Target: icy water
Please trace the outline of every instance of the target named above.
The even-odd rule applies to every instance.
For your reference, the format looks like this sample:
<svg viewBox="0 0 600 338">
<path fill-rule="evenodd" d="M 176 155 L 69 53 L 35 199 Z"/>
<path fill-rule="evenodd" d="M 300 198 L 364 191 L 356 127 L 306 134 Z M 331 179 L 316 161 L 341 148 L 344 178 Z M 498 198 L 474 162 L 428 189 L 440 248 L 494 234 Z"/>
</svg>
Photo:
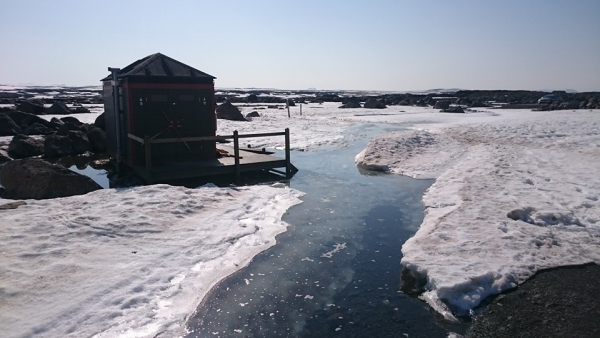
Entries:
<svg viewBox="0 0 600 338">
<path fill-rule="evenodd" d="M 444 322 L 422 302 L 400 292 L 401 246 L 418 228 L 423 218 L 422 195 L 432 181 L 412 179 L 395 175 L 362 175 L 355 167 L 354 158 L 366 145 L 370 138 L 392 129 L 374 125 L 362 125 L 350 129 L 347 137 L 354 141 L 346 148 L 292 154 L 292 161 L 301 171 L 290 181 L 290 186 L 306 193 L 301 204 L 290 209 L 283 219 L 291 225 L 287 232 L 277 237 L 277 245 L 259 255 L 245 268 L 224 280 L 210 292 L 188 323 L 189 337 L 447 337 L 449 332 L 464 333 L 466 325 L 451 325 Z"/>
</svg>

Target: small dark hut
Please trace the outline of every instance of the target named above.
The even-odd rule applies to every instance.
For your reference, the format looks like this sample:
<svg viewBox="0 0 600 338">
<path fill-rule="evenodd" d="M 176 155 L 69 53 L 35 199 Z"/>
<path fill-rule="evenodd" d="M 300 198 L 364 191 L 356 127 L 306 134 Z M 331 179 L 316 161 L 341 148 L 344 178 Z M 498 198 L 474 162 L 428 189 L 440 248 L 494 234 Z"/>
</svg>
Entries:
<svg viewBox="0 0 600 338">
<path fill-rule="evenodd" d="M 109 68 L 112 74 L 102 79 L 103 87 L 106 129 L 109 154 L 130 166 L 145 164 L 145 146 L 127 135 L 154 140 L 165 139 L 215 136 L 216 128 L 214 89 L 214 77 L 157 52 L 137 61 L 122 69 Z M 177 142 L 154 144 L 152 148 L 152 162 L 156 164 L 189 161 L 216 159 L 216 140 L 195 142 Z"/>
</svg>

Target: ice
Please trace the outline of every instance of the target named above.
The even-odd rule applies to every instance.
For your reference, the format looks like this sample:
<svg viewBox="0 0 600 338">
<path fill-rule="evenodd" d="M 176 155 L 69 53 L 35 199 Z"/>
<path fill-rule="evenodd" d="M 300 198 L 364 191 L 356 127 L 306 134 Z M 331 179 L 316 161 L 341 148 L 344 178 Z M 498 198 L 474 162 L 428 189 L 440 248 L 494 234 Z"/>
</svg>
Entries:
<svg viewBox="0 0 600 338">
<path fill-rule="evenodd" d="M 193 189 L 163 185 L 155 185 L 121 190 L 107 189 L 80 196 L 39 201 L 27 200 L 27 205 L 1 212 L 0 237 L 2 259 L 0 263 L 0 320 L 4 337 L 38 336 L 43 337 L 150 337 L 161 333 L 166 336 L 176 336 L 207 291 L 219 280 L 246 265 L 254 255 L 275 244 L 275 236 L 287 228 L 281 217 L 289 207 L 300 202 L 301 193 L 293 189 L 264 186 L 233 188 L 202 187 Z"/>
<path fill-rule="evenodd" d="M 600 205 L 598 201 L 600 182 L 600 111 L 574 111 L 532 112 L 524 110 L 496 110 L 486 117 L 456 116 L 451 120 L 442 115 L 438 124 L 435 119 L 414 123 L 412 131 L 381 136 L 373 141 L 357 160 L 359 164 L 388 167 L 390 171 L 414 177 L 437 177 L 436 181 L 422 198 L 426 209 L 425 218 L 418 232 L 402 246 L 403 265 L 427 278 L 425 298 L 432 307 L 444 315 L 448 314 L 439 301 L 456 314 L 466 314 L 488 296 L 516 286 L 541 269 L 566 265 L 600 262 Z"/>
</svg>

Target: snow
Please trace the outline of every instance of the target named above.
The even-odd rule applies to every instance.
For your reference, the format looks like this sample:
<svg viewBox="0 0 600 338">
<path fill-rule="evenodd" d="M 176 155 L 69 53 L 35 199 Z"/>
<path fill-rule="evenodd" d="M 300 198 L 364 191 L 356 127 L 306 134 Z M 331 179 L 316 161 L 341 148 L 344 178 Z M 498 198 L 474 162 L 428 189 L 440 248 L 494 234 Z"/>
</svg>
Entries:
<svg viewBox="0 0 600 338">
<path fill-rule="evenodd" d="M 435 309 L 451 320 L 452 313 L 465 315 L 488 296 L 511 288 L 524 281 L 540 269 L 593 262 L 600 264 L 600 179 L 597 174 L 600 170 L 600 111 L 572 111 L 532 112 L 524 110 L 497 110 L 486 118 L 455 115 L 456 121 L 435 125 L 427 123 L 405 133 L 388 134 L 373 140 L 357 160 L 361 165 L 378 167 L 417 178 L 436 177 L 436 181 L 423 198 L 426 211 L 425 219 L 417 233 L 402 246 L 402 265 L 427 277 L 426 293 L 422 296 Z"/>
<path fill-rule="evenodd" d="M 225 188 L 206 186 L 193 189 L 163 185 L 154 185 L 121 190 L 107 189 L 80 196 L 39 201 L 27 200 L 27 205 L 2 212 L 0 231 L 1 254 L 0 267 L 0 320 L 4 337 L 117 337 L 152 337 L 159 333 L 169 336 L 179 335 L 188 316 L 192 314 L 202 298 L 215 283 L 249 263 L 253 256 L 275 244 L 275 236 L 287 228 L 281 217 L 288 208 L 300 202 L 301 193 L 293 189 L 264 186 Z"/>
<path fill-rule="evenodd" d="M 396 131 L 377 137 L 356 157 L 357 165 L 412 177 L 437 179 L 422 199 L 427 213 L 417 233 L 402 246 L 404 266 L 428 278 L 423 299 L 450 320 L 457 314 L 466 314 L 488 296 L 515 286 L 544 268 L 600 261 L 600 117 L 600 111 L 539 111 L 477 108 L 464 114 L 440 113 L 432 108 L 393 106 L 383 109 L 338 109 L 339 103 L 309 104 L 290 107 L 291 119 L 285 109 L 267 108 L 267 104 L 240 105 L 243 115 L 255 110 L 262 116 L 247 122 L 219 120 L 217 133 L 223 135 L 282 131 L 290 128 L 292 150 L 309 151 L 323 147 L 343 147 L 362 135 L 346 135 L 350 125 L 379 123 L 409 128 L 403 132 Z M 254 255 L 275 243 L 274 236 L 286 229 L 280 217 L 291 206 L 299 202 L 300 192 L 279 185 L 236 188 L 203 187 L 192 189 L 159 185 L 122 190 L 106 189 L 83 196 L 41 201 L 29 201 L 18 209 L 3 211 L 0 217 L 0 326 L 7 337 L 38 336 L 152 337 L 161 332 L 174 337 L 213 284 L 247 264 Z M 240 140 L 242 146 L 283 148 L 284 136 Z M 89 123 L 100 113 L 72 115 Z M 328 254 L 341 254 L 345 243 L 337 243 Z"/>
</svg>

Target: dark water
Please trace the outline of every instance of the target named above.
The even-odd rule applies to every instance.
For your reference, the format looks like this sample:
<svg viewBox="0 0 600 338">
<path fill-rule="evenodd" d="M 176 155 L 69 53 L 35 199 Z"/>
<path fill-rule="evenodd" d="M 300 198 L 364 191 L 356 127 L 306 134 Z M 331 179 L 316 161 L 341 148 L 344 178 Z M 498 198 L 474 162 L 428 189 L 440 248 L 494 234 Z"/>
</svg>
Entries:
<svg viewBox="0 0 600 338">
<path fill-rule="evenodd" d="M 346 148 L 292 154 L 292 161 L 301 170 L 290 182 L 290 186 L 306 193 L 301 204 L 290 209 L 283 219 L 290 224 L 289 231 L 277 237 L 277 245 L 256 256 L 250 265 L 226 279 L 211 291 L 188 323 L 189 337 L 437 337 L 447 337 L 449 331 L 460 333 L 465 331 L 464 325 L 451 326 L 443 322 L 423 302 L 400 293 L 401 246 L 418 228 L 423 218 L 422 195 L 432 181 L 411 179 L 394 175 L 361 175 L 354 164 L 354 156 L 362 150 L 370 138 L 386 131 L 382 126 L 363 125 L 351 129 L 347 137 L 355 141 Z"/>
</svg>

